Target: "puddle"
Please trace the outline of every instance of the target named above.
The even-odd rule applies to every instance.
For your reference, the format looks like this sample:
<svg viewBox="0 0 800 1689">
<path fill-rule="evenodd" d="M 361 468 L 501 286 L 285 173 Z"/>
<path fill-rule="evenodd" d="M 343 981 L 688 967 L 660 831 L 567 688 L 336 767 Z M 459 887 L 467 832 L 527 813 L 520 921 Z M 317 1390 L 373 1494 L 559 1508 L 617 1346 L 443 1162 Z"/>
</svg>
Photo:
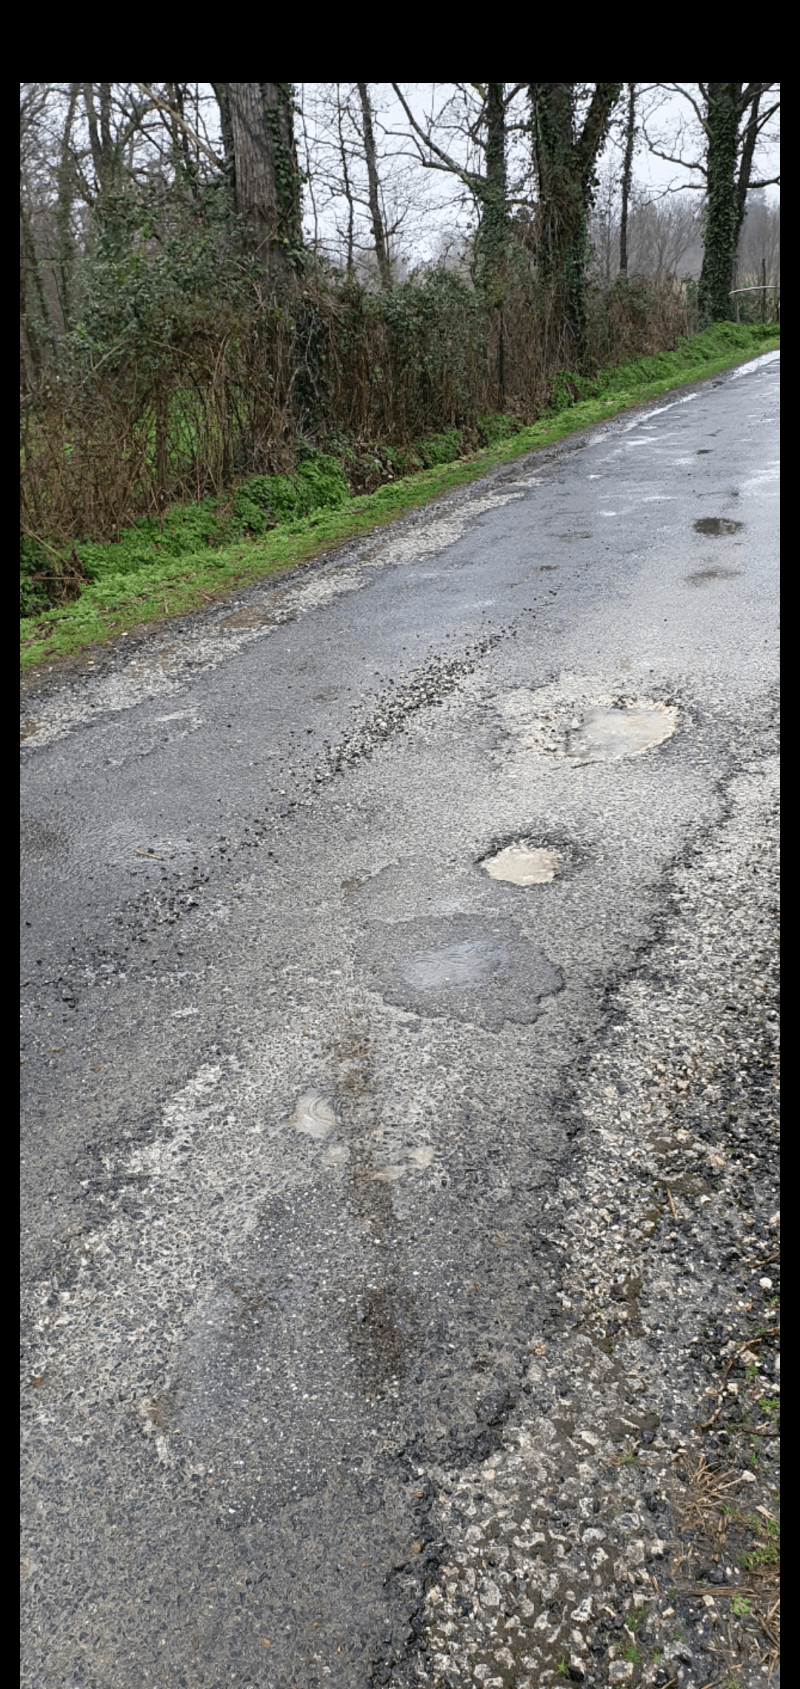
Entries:
<svg viewBox="0 0 800 1689">
<path fill-rule="evenodd" d="M 688 584 L 695 586 L 702 585 L 712 580 L 737 578 L 742 575 L 745 571 L 722 568 L 710 568 L 708 569 L 694 571 L 685 577 Z"/>
<path fill-rule="evenodd" d="M 336 1118 L 333 1110 L 317 1092 L 309 1092 L 298 1099 L 294 1112 L 287 1122 L 288 1126 L 318 1140 L 324 1139 L 335 1126 Z"/>
<path fill-rule="evenodd" d="M 705 536 L 720 536 L 731 535 L 739 531 L 744 527 L 742 522 L 720 517 L 705 517 L 695 521 L 693 525 L 694 531 Z"/>
<path fill-rule="evenodd" d="M 640 705 L 613 708 L 596 708 L 588 712 L 580 724 L 575 724 L 568 738 L 566 755 L 582 762 L 614 760 L 639 754 L 662 743 L 674 733 L 678 716 L 677 708 L 656 703 L 650 706 Z"/>
<path fill-rule="evenodd" d="M 558 857 L 552 852 L 541 848 L 533 848 L 521 842 L 515 842 L 499 852 L 491 859 L 484 861 L 482 865 L 492 878 L 506 881 L 523 886 L 550 882 L 554 879 L 559 867 Z"/>
<path fill-rule="evenodd" d="M 386 1003 L 425 1016 L 443 1016 L 480 1025 L 498 1032 L 505 1021 L 527 1025 L 541 1014 L 541 999 L 563 989 L 564 977 L 530 936 L 523 933 L 511 918 L 483 917 L 462 913 L 438 918 L 426 917 L 404 922 L 375 922 L 366 933 L 361 958 L 372 988 L 379 990 Z"/>
</svg>

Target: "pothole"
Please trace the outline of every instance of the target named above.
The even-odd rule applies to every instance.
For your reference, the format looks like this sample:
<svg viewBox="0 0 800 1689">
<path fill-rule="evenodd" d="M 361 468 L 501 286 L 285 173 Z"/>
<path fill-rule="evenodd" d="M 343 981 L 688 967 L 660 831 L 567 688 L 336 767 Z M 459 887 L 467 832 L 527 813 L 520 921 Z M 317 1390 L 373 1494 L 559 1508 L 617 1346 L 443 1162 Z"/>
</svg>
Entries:
<svg viewBox="0 0 800 1689">
<path fill-rule="evenodd" d="M 676 730 L 679 713 L 676 705 L 647 697 L 604 695 L 599 685 L 588 677 L 564 676 L 560 682 L 534 690 L 519 688 L 508 694 L 501 705 L 504 719 L 520 750 L 566 758 L 578 764 L 615 760 L 638 755 L 663 744 Z"/>
<path fill-rule="evenodd" d="M 262 605 L 258 604 L 238 610 L 221 620 L 220 626 L 225 628 L 246 629 L 275 626 L 280 624 L 280 617 L 274 615 L 267 612 Z"/>
<path fill-rule="evenodd" d="M 569 732 L 566 755 L 587 762 L 614 760 L 639 754 L 664 742 L 675 730 L 677 722 L 677 708 L 655 704 L 610 708 L 597 708 L 587 713 L 582 722 Z"/>
<path fill-rule="evenodd" d="M 436 992 L 445 987 L 461 988 L 474 984 L 483 984 L 500 971 L 507 960 L 507 950 L 501 945 L 486 941 L 477 940 L 436 947 L 413 954 L 402 966 L 403 978 L 412 986 L 424 992 Z"/>
<path fill-rule="evenodd" d="M 705 536 L 720 536 L 731 535 L 741 530 L 743 526 L 742 522 L 720 517 L 704 517 L 695 521 L 693 525 L 694 531 Z"/>
<path fill-rule="evenodd" d="M 484 861 L 482 865 L 492 878 L 523 886 L 546 883 L 553 880 L 559 868 L 559 860 L 555 853 L 543 848 L 534 848 L 523 842 L 515 842 L 500 851 L 493 857 Z"/>
</svg>

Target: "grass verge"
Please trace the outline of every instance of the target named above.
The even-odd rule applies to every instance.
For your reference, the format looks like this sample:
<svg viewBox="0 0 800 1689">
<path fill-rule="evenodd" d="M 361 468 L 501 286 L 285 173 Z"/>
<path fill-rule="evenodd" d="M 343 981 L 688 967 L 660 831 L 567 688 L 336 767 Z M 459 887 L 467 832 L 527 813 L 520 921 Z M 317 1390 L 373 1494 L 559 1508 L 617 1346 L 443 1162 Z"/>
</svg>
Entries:
<svg viewBox="0 0 800 1689">
<path fill-rule="evenodd" d="M 72 602 L 21 618 L 21 670 L 69 657 L 149 623 L 191 612 L 243 586 L 285 570 L 389 522 L 455 488 L 479 478 L 497 466 L 663 394 L 741 364 L 780 346 L 777 325 L 718 324 L 669 351 L 619 366 L 589 379 L 564 373 L 559 379 L 552 412 L 476 453 L 388 482 L 370 494 L 345 499 L 307 515 L 282 521 L 265 534 L 240 534 L 233 542 L 214 544 L 224 527 L 220 522 L 221 500 L 170 512 L 164 525 L 140 524 L 134 548 L 125 546 L 133 531 L 115 543 L 77 545 L 72 555 L 90 576 Z M 509 419 L 497 419 L 498 431 L 511 424 Z M 234 508 L 236 494 L 224 509 Z"/>
</svg>

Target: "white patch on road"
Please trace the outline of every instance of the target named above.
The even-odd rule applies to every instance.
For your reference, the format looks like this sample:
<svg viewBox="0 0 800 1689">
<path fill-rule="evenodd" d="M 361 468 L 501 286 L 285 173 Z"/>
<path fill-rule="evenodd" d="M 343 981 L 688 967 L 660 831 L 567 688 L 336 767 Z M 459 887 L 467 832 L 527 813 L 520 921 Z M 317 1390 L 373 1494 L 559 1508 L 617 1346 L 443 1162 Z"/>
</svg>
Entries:
<svg viewBox="0 0 800 1689">
<path fill-rule="evenodd" d="M 492 858 L 483 862 L 486 872 L 493 878 L 523 886 L 551 882 L 558 871 L 558 859 L 553 852 L 516 842 L 500 851 Z"/>
<path fill-rule="evenodd" d="M 759 368 L 780 360 L 780 349 L 776 349 L 733 369 L 729 373 L 734 377 L 739 377 L 750 373 Z"/>
</svg>

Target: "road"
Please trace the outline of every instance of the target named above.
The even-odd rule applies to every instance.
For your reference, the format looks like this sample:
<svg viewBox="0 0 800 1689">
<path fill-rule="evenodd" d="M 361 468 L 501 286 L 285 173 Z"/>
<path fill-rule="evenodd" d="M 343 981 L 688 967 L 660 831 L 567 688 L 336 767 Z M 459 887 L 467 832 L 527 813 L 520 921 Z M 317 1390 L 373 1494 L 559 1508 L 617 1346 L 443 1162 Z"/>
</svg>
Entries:
<svg viewBox="0 0 800 1689">
<path fill-rule="evenodd" d="M 693 1324 L 740 1302 L 676 1253 L 674 1213 L 699 1256 L 734 1223 L 709 1171 L 703 1198 L 675 1181 L 652 1201 L 657 1156 L 706 1153 L 696 1120 L 665 1149 L 653 1084 L 685 1108 L 701 1069 L 711 1110 L 729 999 L 741 992 L 741 1031 L 725 1045 L 735 1063 L 768 980 L 766 932 L 774 828 L 779 358 L 776 353 L 518 461 L 333 556 L 28 683 L 23 695 L 22 850 L 24 1683 L 131 1689 L 254 1684 L 277 1689 L 429 1682 L 543 1683 L 599 1669 L 598 1592 L 618 1589 L 624 1555 L 584 1556 L 608 1532 L 601 1440 L 635 1435 L 664 1474 L 699 1386 L 686 1360 Z M 536 1570 L 535 1506 L 563 1486 L 542 1531 L 542 1599 L 502 1551 L 474 1570 L 481 1543 L 519 1542 Z M 554 1569 L 560 1506 L 565 1543 L 571 1519 L 601 1519 L 559 1596 Z M 770 1162 L 752 1199 L 767 1229 L 775 1203 Z M 493 876 L 487 865 L 510 845 L 512 870 L 536 874 L 529 884 Z M 631 1519 L 649 1517 L 631 1488 Z"/>
</svg>

